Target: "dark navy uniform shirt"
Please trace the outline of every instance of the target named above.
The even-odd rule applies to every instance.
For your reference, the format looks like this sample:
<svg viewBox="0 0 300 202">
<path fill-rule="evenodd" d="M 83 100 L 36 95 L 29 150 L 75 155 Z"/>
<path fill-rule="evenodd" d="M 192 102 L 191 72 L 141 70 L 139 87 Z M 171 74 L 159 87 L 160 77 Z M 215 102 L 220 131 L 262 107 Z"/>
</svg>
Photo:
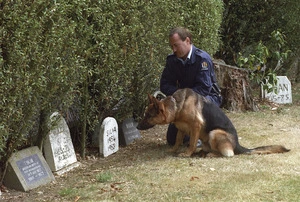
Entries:
<svg viewBox="0 0 300 202">
<path fill-rule="evenodd" d="M 204 51 L 199 49 L 192 45 L 192 50 L 191 57 L 185 61 L 181 59 L 177 58 L 175 54 L 172 54 L 167 57 L 166 65 L 163 71 L 160 82 L 160 89 L 166 96 L 171 95 L 178 89 L 187 88 L 191 88 L 197 93 L 205 97 L 214 103 L 218 106 L 220 106 L 222 101 L 219 88 L 216 82 L 214 70 L 214 65 L 209 54 Z"/>
</svg>

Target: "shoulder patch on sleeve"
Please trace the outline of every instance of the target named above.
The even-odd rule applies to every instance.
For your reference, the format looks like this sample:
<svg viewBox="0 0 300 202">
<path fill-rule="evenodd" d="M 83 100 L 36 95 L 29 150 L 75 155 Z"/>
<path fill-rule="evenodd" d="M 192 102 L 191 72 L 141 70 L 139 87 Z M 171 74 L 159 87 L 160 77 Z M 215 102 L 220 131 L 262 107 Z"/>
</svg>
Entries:
<svg viewBox="0 0 300 202">
<path fill-rule="evenodd" d="M 208 63 L 204 61 L 204 62 L 201 63 L 202 69 L 203 70 L 208 70 Z"/>
</svg>

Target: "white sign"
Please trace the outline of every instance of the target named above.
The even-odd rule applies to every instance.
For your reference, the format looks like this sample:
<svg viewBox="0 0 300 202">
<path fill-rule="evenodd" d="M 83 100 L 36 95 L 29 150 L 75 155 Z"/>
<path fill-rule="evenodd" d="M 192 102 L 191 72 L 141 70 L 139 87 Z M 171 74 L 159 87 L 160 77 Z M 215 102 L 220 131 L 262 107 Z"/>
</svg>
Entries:
<svg viewBox="0 0 300 202">
<path fill-rule="evenodd" d="M 51 170 L 55 172 L 62 170 L 56 174 L 61 174 L 73 168 L 78 166 L 77 160 L 74 148 L 72 142 L 69 129 L 67 124 L 63 117 L 57 113 L 53 113 L 50 118 L 51 120 L 51 129 L 45 140 L 44 144 L 44 148 L 45 158 Z"/>
<path fill-rule="evenodd" d="M 273 92 L 267 93 L 265 90 L 265 95 L 264 97 L 269 100 L 279 104 L 285 104 L 292 103 L 292 96 L 291 83 L 286 76 L 277 76 L 277 93 Z"/>
<path fill-rule="evenodd" d="M 104 157 L 106 157 L 118 151 L 119 147 L 118 130 L 118 125 L 115 119 L 111 117 L 108 117 L 103 120 L 101 127 L 99 141 L 99 146 L 100 154 Z"/>
</svg>

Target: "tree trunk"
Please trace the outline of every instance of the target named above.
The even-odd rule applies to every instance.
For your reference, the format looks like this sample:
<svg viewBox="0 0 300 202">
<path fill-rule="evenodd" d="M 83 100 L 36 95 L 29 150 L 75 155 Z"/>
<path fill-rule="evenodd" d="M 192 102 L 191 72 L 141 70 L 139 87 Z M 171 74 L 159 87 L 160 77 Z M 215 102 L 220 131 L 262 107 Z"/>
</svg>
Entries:
<svg viewBox="0 0 300 202">
<path fill-rule="evenodd" d="M 40 112 L 39 117 L 39 121 L 38 136 L 34 145 L 38 146 L 41 151 L 43 151 L 43 147 L 44 141 L 46 137 L 50 131 L 49 122 L 50 124 L 50 110 L 48 109 L 42 109 Z"/>
<path fill-rule="evenodd" d="M 250 81 L 248 76 L 248 72 L 247 70 L 228 65 L 221 61 L 214 61 L 215 71 L 217 78 L 218 83 L 221 89 L 221 93 L 223 97 L 223 101 L 221 107 L 229 110 L 230 111 L 244 111 L 249 110 L 254 111 L 258 111 L 258 107 L 253 99 L 251 92 Z"/>
<path fill-rule="evenodd" d="M 80 147 L 81 145 L 80 151 L 80 155 L 84 160 L 86 156 L 86 148 L 87 130 L 87 125 L 88 103 L 89 93 L 88 88 L 89 76 L 87 72 L 86 80 L 84 81 L 83 90 L 83 102 L 84 104 L 82 118 L 83 116 L 82 125 L 82 129 L 80 141 Z"/>
<path fill-rule="evenodd" d="M 290 57 L 289 61 L 285 63 L 286 68 L 287 67 L 284 71 L 287 71 L 285 72 L 284 72 L 292 83 L 293 82 L 299 83 L 300 81 L 299 76 L 300 78 L 300 48 L 295 52 L 293 56 Z"/>
</svg>

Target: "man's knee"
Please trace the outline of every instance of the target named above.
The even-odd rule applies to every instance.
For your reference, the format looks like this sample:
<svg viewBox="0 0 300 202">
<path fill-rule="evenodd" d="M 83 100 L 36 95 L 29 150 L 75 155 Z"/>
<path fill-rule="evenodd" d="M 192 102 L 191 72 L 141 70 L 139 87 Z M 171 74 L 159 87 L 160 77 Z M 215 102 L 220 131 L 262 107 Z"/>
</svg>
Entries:
<svg viewBox="0 0 300 202">
<path fill-rule="evenodd" d="M 167 132 L 167 143 L 170 145 L 174 145 L 176 141 L 176 138 L 178 130 L 175 126 L 174 124 L 169 124 L 169 126 Z"/>
<path fill-rule="evenodd" d="M 178 130 L 174 124 L 169 124 L 169 126 L 167 132 L 167 143 L 170 145 L 175 145 L 176 139 L 177 134 Z M 185 143 L 189 141 L 189 138 L 186 134 L 183 141 L 183 143 Z"/>
</svg>

